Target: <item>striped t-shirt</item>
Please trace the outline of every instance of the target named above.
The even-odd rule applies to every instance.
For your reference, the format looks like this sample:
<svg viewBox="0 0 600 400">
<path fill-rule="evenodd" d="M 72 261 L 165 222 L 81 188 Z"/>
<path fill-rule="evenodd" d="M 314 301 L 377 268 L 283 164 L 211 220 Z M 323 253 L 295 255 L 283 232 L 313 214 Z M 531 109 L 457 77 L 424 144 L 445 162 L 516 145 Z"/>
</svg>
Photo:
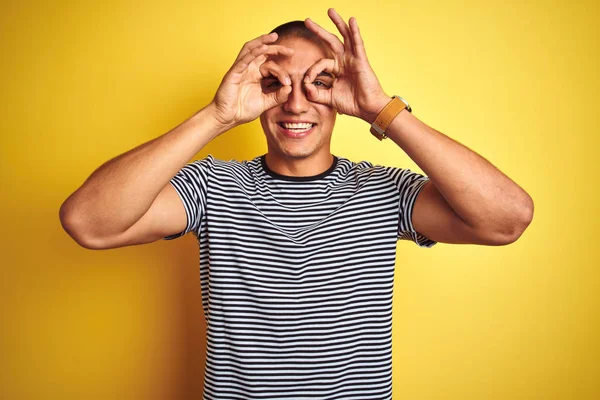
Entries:
<svg viewBox="0 0 600 400">
<path fill-rule="evenodd" d="M 326 172 L 312 177 L 282 176 L 269 169 L 263 155 L 248 161 L 222 161 L 210 156 L 185 165 L 170 181 L 184 204 L 188 223 L 184 231 L 164 239 L 174 239 L 192 231 L 198 240 L 202 300 L 207 326 L 207 349 L 203 398 L 212 400 L 291 399 L 392 399 L 392 296 L 397 239 L 410 240 L 422 247 L 431 247 L 437 243 L 417 233 L 413 228 L 411 217 L 415 199 L 428 180 L 426 176 L 401 168 L 376 166 L 366 161 L 356 163 L 338 156 Z"/>
</svg>

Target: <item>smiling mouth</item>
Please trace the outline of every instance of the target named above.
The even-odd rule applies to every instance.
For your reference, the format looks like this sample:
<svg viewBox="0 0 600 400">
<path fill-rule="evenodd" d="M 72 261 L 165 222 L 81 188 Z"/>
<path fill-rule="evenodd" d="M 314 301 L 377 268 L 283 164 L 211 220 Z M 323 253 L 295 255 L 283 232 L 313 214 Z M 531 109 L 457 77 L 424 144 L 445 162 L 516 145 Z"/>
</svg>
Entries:
<svg viewBox="0 0 600 400">
<path fill-rule="evenodd" d="M 286 131 L 297 134 L 306 132 L 312 129 L 312 128 L 317 125 L 313 123 L 304 123 L 306 122 L 298 123 L 293 123 L 279 122 L 278 125 Z"/>
</svg>

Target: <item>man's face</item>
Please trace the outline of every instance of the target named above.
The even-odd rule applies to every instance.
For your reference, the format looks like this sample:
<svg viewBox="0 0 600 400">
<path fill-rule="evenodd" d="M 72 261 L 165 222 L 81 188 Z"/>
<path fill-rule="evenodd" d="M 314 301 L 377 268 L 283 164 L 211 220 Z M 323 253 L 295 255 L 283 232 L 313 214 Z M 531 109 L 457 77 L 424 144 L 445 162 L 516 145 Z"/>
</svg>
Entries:
<svg viewBox="0 0 600 400">
<path fill-rule="evenodd" d="M 261 124 L 266 136 L 269 154 L 285 159 L 293 158 L 297 159 L 310 157 L 314 155 L 330 154 L 330 142 L 337 112 L 334 108 L 321 104 L 312 102 L 307 99 L 304 81 L 305 74 L 310 67 L 319 60 L 328 56 L 323 49 L 306 39 L 291 37 L 280 40 L 279 44 L 295 49 L 295 53 L 291 57 L 280 56 L 270 57 L 273 61 L 285 70 L 290 76 L 292 90 L 286 102 L 264 112 L 260 117 Z M 330 74 L 324 73 L 316 78 L 313 83 L 318 90 L 330 88 L 334 79 Z M 282 86 L 276 77 L 268 77 L 262 80 L 262 88 L 265 93 L 276 91 Z"/>
</svg>

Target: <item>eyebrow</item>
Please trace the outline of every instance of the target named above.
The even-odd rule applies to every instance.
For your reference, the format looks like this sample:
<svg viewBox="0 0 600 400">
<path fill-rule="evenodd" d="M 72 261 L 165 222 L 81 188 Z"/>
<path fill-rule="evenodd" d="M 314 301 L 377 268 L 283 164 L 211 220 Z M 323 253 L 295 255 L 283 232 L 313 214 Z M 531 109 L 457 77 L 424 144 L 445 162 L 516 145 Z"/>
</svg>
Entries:
<svg viewBox="0 0 600 400">
<path fill-rule="evenodd" d="M 321 71 L 317 76 L 322 76 L 334 79 L 334 77 L 332 74 L 325 71 Z M 271 74 L 270 74 L 265 77 L 262 78 L 262 80 L 277 79 L 275 80 L 279 79 L 275 76 Z"/>
<path fill-rule="evenodd" d="M 317 76 L 323 76 L 328 77 L 332 79 L 334 79 L 333 75 L 332 74 L 325 71 L 320 72 Z"/>
</svg>

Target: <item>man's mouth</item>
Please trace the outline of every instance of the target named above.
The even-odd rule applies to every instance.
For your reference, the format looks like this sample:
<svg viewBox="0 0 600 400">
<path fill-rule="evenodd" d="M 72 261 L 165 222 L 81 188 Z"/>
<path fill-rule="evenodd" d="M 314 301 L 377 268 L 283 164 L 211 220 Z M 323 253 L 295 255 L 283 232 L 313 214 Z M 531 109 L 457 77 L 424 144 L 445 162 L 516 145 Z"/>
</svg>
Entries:
<svg viewBox="0 0 600 400">
<path fill-rule="evenodd" d="M 315 124 L 306 122 L 296 123 L 280 122 L 277 124 L 286 130 L 287 130 L 293 133 L 300 133 L 305 132 L 309 130 L 317 124 Z"/>
<path fill-rule="evenodd" d="M 308 122 L 278 122 L 277 124 L 281 129 L 281 130 L 286 136 L 294 138 L 300 138 L 304 137 L 310 133 L 317 124 Z"/>
</svg>

